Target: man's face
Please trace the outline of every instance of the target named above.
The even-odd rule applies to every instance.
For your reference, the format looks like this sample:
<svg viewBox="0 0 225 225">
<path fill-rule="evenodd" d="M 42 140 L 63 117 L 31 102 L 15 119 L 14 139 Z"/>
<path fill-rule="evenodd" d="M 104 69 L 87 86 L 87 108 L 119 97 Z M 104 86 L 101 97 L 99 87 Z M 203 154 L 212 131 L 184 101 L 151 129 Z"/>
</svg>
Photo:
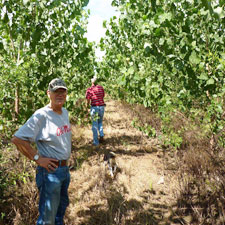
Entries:
<svg viewBox="0 0 225 225">
<path fill-rule="evenodd" d="M 60 106 L 62 107 L 66 100 L 67 92 L 67 90 L 62 88 L 61 88 L 57 89 L 57 90 L 53 92 L 54 91 L 48 91 L 48 95 L 51 101 L 54 105 Z"/>
</svg>

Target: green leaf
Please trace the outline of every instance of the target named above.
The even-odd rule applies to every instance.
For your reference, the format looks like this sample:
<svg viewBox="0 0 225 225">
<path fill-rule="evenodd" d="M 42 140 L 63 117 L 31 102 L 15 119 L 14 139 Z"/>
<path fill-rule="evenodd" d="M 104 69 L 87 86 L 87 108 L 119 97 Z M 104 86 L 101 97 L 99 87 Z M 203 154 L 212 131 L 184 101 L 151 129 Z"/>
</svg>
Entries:
<svg viewBox="0 0 225 225">
<path fill-rule="evenodd" d="M 105 19 L 103 22 L 103 28 L 106 28 L 106 25 L 107 21 Z"/>
<path fill-rule="evenodd" d="M 224 69 L 224 65 L 223 64 L 219 64 L 217 67 L 218 70 L 223 70 Z"/>
<path fill-rule="evenodd" d="M 209 10 L 207 10 L 201 9 L 200 11 L 201 15 L 204 15 L 202 16 L 209 14 Z"/>
<path fill-rule="evenodd" d="M 201 61 L 199 57 L 197 55 L 195 51 L 192 51 L 191 56 L 190 54 L 189 61 L 193 64 L 199 64 Z"/>
<path fill-rule="evenodd" d="M 126 67 L 122 67 L 124 68 L 121 68 L 120 72 L 121 70 L 121 73 L 124 73 L 122 74 L 126 73 L 127 70 Z"/>
<path fill-rule="evenodd" d="M 225 18 L 225 13 L 222 7 L 218 7 L 214 9 L 214 12 L 218 14 L 220 18 L 220 19 Z"/>
<path fill-rule="evenodd" d="M 162 32 L 162 29 L 160 28 L 156 28 L 155 33 L 154 32 L 155 36 L 161 36 Z"/>
<path fill-rule="evenodd" d="M 3 21 L 6 25 L 9 21 L 9 19 L 7 13 L 5 13 L 3 20 Z"/>
<path fill-rule="evenodd" d="M 170 21 L 172 17 L 172 14 L 170 13 L 165 13 L 161 15 L 160 14 L 159 19 L 160 23 L 162 23 L 166 20 Z"/>
<path fill-rule="evenodd" d="M 90 0 L 83 0 L 83 5 L 82 6 L 84 7 L 88 5 L 89 1 Z"/>
<path fill-rule="evenodd" d="M 150 56 L 151 50 L 150 46 L 146 46 L 144 50 L 144 54 L 146 57 Z"/>
<path fill-rule="evenodd" d="M 208 76 L 204 73 L 202 73 L 198 78 L 201 80 L 208 80 Z"/>
<path fill-rule="evenodd" d="M 153 82 L 151 86 L 151 88 L 159 88 L 159 84 L 155 82 Z"/>
<path fill-rule="evenodd" d="M 225 53 L 223 52 L 221 52 L 221 56 L 224 61 L 225 59 Z"/>
<path fill-rule="evenodd" d="M 145 21 L 148 17 L 147 15 L 143 15 L 142 19 Z"/>
<path fill-rule="evenodd" d="M 149 27 L 155 28 L 159 26 L 160 25 L 158 25 L 153 21 L 155 20 L 151 20 L 149 24 L 151 26 Z"/>
<path fill-rule="evenodd" d="M 160 38 L 159 43 L 159 45 L 163 45 L 165 40 L 164 38 Z"/>
<path fill-rule="evenodd" d="M 23 4 L 26 5 L 28 5 L 26 4 L 30 1 L 28 0 L 23 0 Z"/>
<path fill-rule="evenodd" d="M 128 70 L 129 75 L 130 74 L 133 74 L 134 72 L 134 67 L 132 65 Z"/>
<path fill-rule="evenodd" d="M 176 58 L 176 56 L 172 54 L 166 56 L 171 59 L 173 58 Z"/>
<path fill-rule="evenodd" d="M 211 78 L 207 81 L 207 83 L 205 84 L 210 85 L 214 84 L 214 80 L 215 79 Z"/>
<path fill-rule="evenodd" d="M 0 42 L 0 50 L 5 48 L 4 47 L 4 46 L 2 42 Z"/>
</svg>

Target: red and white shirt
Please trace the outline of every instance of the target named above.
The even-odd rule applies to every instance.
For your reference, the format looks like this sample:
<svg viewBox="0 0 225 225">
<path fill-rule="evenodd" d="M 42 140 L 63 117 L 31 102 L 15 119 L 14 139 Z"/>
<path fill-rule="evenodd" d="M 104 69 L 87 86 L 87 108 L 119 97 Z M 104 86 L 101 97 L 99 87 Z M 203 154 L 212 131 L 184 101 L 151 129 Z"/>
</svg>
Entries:
<svg viewBox="0 0 225 225">
<path fill-rule="evenodd" d="M 87 89 L 86 94 L 86 99 L 92 100 L 91 101 L 91 106 L 103 106 L 104 104 L 104 90 L 102 86 L 100 85 L 92 85 L 91 87 Z"/>
</svg>

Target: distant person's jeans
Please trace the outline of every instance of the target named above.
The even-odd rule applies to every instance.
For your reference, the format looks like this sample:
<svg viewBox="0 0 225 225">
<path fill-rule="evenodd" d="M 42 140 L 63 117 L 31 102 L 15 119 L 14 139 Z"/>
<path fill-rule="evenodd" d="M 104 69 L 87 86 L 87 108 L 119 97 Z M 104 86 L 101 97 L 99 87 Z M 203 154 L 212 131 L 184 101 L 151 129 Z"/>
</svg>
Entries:
<svg viewBox="0 0 225 225">
<path fill-rule="evenodd" d="M 105 108 L 105 106 L 91 106 L 91 110 L 90 112 L 92 120 L 92 124 L 93 140 L 93 144 L 95 145 L 99 145 L 98 134 L 99 132 L 100 137 L 102 137 L 104 136 L 103 127 L 103 119 Z"/>
<path fill-rule="evenodd" d="M 68 166 L 59 167 L 52 172 L 49 173 L 45 168 L 38 166 L 37 170 L 36 179 L 36 183 L 39 190 L 40 199 L 39 200 L 39 216 L 37 221 L 37 225 L 63 225 L 63 218 L 65 214 L 66 209 L 69 204 L 68 189 L 70 181 L 70 175 Z"/>
</svg>

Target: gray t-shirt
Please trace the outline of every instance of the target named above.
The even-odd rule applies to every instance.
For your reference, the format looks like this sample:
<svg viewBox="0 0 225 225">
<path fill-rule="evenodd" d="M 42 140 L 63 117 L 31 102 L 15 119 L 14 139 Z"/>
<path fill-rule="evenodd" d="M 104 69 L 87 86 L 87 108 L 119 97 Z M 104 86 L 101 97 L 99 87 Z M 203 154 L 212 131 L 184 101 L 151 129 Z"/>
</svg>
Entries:
<svg viewBox="0 0 225 225">
<path fill-rule="evenodd" d="M 28 120 L 15 134 L 15 136 L 23 140 L 24 140 L 36 143 L 39 154 L 44 157 L 48 157 L 60 160 L 66 160 L 70 157 L 71 151 L 71 128 L 69 120 L 68 111 L 64 108 L 62 108 L 62 115 L 55 113 L 48 105 L 36 111 Z"/>
</svg>

